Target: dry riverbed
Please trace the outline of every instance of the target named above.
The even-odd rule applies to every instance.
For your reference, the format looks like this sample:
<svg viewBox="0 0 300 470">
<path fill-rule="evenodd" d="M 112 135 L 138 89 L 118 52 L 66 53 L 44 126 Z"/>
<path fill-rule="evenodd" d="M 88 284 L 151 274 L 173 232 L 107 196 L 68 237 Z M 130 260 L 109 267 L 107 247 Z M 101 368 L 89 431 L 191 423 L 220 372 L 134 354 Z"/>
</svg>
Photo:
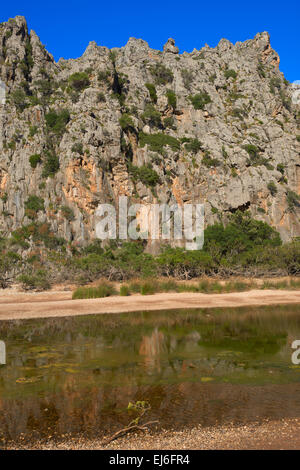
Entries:
<svg viewBox="0 0 300 470">
<path fill-rule="evenodd" d="M 131 312 L 145 310 L 152 311 L 169 309 L 231 307 L 287 304 L 300 303 L 300 290 L 263 290 L 255 289 L 243 292 L 215 294 L 193 293 L 159 293 L 151 295 L 142 295 L 136 294 L 126 297 L 114 296 L 103 298 L 93 299 L 73 300 L 71 291 L 54 290 L 45 292 L 33 293 L 24 293 L 13 290 L 0 290 L 0 320 L 55 317 L 95 314 Z"/>
<path fill-rule="evenodd" d="M 253 423 L 239 426 L 233 425 L 227 425 L 205 428 L 199 427 L 177 431 L 163 430 L 156 433 L 128 435 L 111 443 L 104 447 L 101 439 L 69 438 L 60 442 L 56 442 L 51 439 L 43 441 L 37 441 L 29 445 L 27 443 L 23 446 L 20 444 L 7 446 L 6 449 L 43 449 L 47 450 L 60 449 L 64 449 L 73 450 L 77 449 L 90 450 L 90 449 L 141 450 L 151 449 L 156 450 L 177 450 L 188 449 L 192 450 L 225 449 L 300 449 L 300 436 L 299 432 L 300 418 L 293 419 L 285 419 L 278 421 L 267 421 L 260 423 Z"/>
</svg>

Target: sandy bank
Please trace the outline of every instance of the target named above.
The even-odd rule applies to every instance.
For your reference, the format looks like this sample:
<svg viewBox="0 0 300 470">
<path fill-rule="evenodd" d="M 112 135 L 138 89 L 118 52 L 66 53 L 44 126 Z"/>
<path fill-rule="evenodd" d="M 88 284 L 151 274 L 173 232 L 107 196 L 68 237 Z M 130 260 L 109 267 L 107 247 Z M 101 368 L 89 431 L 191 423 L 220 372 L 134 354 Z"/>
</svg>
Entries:
<svg viewBox="0 0 300 470">
<path fill-rule="evenodd" d="M 235 307 L 262 305 L 296 304 L 300 303 L 300 290 L 253 290 L 245 292 L 218 294 L 188 293 L 161 293 L 147 296 L 137 295 L 126 297 L 113 296 L 105 298 L 77 300 L 71 300 L 71 292 L 51 292 L 33 294 L 19 293 L 13 293 L 6 297 L 3 293 L 0 297 L 0 320 L 35 318 L 69 316 L 95 314 L 130 312 L 144 310 L 152 311 L 157 310 L 171 309 L 194 308 Z"/>
<path fill-rule="evenodd" d="M 198 427 L 179 431 L 172 431 L 166 430 L 151 434 L 128 435 L 111 443 L 104 448 L 100 439 L 72 438 L 56 443 L 51 439 L 41 442 L 37 441 L 28 446 L 28 444 L 20 445 L 8 444 L 7 449 L 16 449 L 24 448 L 52 450 L 53 449 L 75 449 L 92 450 L 105 449 L 128 450 L 144 450 L 148 449 L 159 450 L 179 450 L 188 449 L 192 450 L 225 449 L 234 449 L 238 450 L 245 449 L 300 449 L 300 443 L 299 428 L 300 420 L 296 418 L 294 419 L 283 419 L 279 421 L 268 421 L 261 423 L 253 423 L 239 426 L 227 425 L 205 428 Z"/>
</svg>

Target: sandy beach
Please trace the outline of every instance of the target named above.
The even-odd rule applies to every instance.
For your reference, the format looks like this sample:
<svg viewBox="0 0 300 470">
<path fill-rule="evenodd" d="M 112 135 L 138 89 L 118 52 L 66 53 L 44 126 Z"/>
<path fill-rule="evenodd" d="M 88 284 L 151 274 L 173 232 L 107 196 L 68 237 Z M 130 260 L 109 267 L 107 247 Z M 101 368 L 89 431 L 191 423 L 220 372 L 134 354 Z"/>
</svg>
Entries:
<svg viewBox="0 0 300 470">
<path fill-rule="evenodd" d="M 190 308 L 209 308 L 253 306 L 288 304 L 300 304 L 300 290 L 261 290 L 257 289 L 244 292 L 216 294 L 190 293 L 160 293 L 152 295 L 134 295 L 126 297 L 114 296 L 104 298 L 77 300 L 71 300 L 71 291 L 49 291 L 42 293 L 23 293 L 5 290 L 0 293 L 0 320 L 58 317 L 81 315 L 131 312 L 145 310 L 151 311 L 160 310 Z"/>
</svg>

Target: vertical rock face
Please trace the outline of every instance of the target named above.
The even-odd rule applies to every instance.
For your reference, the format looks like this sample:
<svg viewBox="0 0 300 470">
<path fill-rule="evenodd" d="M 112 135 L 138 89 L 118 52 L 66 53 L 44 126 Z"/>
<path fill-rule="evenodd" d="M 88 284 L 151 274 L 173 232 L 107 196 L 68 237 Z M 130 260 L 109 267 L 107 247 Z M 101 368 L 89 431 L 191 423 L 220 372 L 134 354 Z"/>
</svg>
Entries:
<svg viewBox="0 0 300 470">
<path fill-rule="evenodd" d="M 279 70 L 279 57 L 271 47 L 268 33 L 257 34 L 254 39 L 234 45 L 223 38 L 215 49 L 205 46 L 202 50 L 179 54 L 174 39 L 169 39 L 162 52 L 150 49 L 147 43 L 140 39 L 130 38 L 125 47 L 110 50 L 91 42 L 81 58 L 55 61 L 32 30 L 29 34 L 24 17 L 17 17 L 0 25 L 0 75 L 2 86 L 0 113 L 0 231 L 6 234 L 32 222 L 49 223 L 54 233 L 75 243 L 84 244 L 95 237 L 95 212 L 100 202 L 117 204 L 119 195 L 127 195 L 133 202 L 159 202 L 170 203 L 201 202 L 205 204 L 206 224 L 210 224 L 239 209 L 249 209 L 254 217 L 265 221 L 278 229 L 284 241 L 300 235 L 299 211 L 300 179 L 300 107 L 292 98 L 295 91 Z M 28 201 L 34 195 L 40 206 L 29 209 Z"/>
</svg>

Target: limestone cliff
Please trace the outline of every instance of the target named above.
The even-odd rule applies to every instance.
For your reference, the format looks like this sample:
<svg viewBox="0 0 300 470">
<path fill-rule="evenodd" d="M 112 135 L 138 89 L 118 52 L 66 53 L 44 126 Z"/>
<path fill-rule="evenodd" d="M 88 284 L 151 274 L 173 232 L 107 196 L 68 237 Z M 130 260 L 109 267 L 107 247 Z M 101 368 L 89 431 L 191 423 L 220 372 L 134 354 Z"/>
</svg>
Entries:
<svg viewBox="0 0 300 470">
<path fill-rule="evenodd" d="M 55 61 L 32 30 L 29 34 L 25 19 L 19 16 L 0 25 L 0 78 L 5 86 L 6 98 L 0 102 L 0 231 L 6 235 L 15 229 L 33 221 L 49 223 L 54 233 L 74 243 L 83 244 L 95 237 L 95 211 L 100 202 L 116 203 L 120 195 L 126 195 L 134 201 L 153 202 L 205 202 L 206 224 L 210 224 L 239 209 L 249 209 L 254 217 L 265 221 L 278 229 L 284 241 L 300 235 L 299 211 L 300 179 L 300 121 L 299 106 L 291 100 L 294 89 L 279 70 L 279 57 L 271 47 L 268 32 L 257 34 L 253 40 L 232 44 L 223 38 L 216 48 L 204 47 L 191 53 L 180 54 L 173 39 L 169 39 L 162 51 L 153 50 L 141 39 L 130 38 L 126 46 L 110 50 L 91 42 L 81 58 Z"/>
</svg>

